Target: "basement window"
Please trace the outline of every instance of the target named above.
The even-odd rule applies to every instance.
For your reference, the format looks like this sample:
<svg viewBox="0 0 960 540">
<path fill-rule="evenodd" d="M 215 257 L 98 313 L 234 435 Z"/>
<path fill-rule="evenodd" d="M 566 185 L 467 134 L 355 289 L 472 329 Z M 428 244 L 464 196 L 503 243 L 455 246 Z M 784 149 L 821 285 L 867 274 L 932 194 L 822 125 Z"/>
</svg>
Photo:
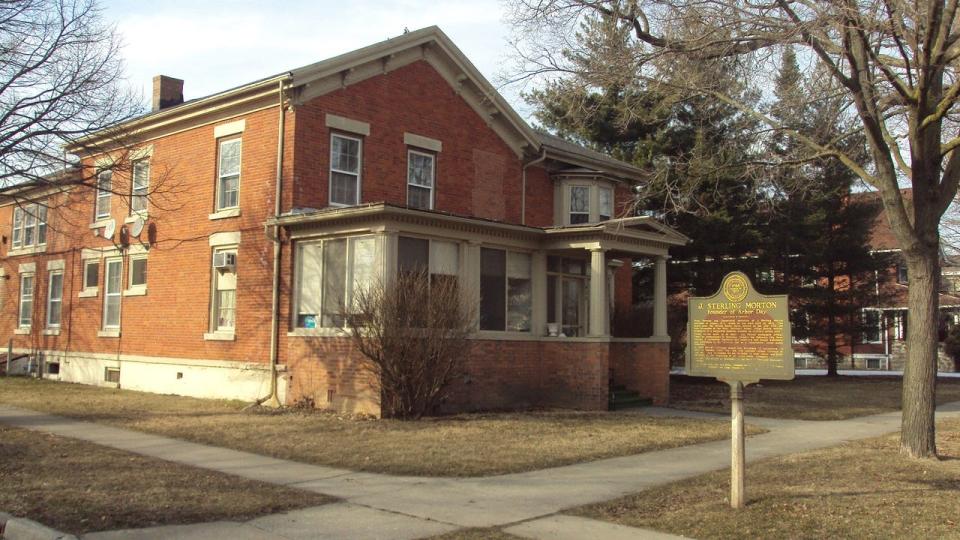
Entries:
<svg viewBox="0 0 960 540">
<path fill-rule="evenodd" d="M 104 381 L 110 383 L 120 383 L 120 369 L 107 367 L 104 374 Z"/>
</svg>

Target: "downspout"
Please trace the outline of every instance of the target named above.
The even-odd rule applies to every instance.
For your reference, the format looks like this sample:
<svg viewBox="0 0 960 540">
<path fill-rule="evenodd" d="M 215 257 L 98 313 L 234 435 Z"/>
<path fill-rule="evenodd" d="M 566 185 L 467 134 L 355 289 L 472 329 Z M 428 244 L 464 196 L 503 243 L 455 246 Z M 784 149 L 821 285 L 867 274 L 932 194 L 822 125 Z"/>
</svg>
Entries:
<svg viewBox="0 0 960 540">
<path fill-rule="evenodd" d="M 539 163 L 545 160 L 547 155 L 546 148 L 543 148 L 540 156 L 526 163 L 522 167 L 522 182 L 521 205 L 521 224 L 526 226 L 526 203 L 525 205 L 526 197 L 526 171 L 529 166 Z"/>
<path fill-rule="evenodd" d="M 282 406 L 278 394 L 278 357 L 279 323 L 280 270 L 281 262 L 281 252 L 280 225 L 275 225 L 272 232 L 273 250 L 273 272 L 271 314 L 270 357 L 270 394 L 257 402 L 269 407 L 278 408 Z M 278 82 L 278 105 L 279 111 L 277 157 L 275 176 L 276 176 L 274 217 L 278 218 L 281 214 L 282 174 L 284 147 L 285 121 L 284 92 L 284 85 L 286 77 Z"/>
</svg>

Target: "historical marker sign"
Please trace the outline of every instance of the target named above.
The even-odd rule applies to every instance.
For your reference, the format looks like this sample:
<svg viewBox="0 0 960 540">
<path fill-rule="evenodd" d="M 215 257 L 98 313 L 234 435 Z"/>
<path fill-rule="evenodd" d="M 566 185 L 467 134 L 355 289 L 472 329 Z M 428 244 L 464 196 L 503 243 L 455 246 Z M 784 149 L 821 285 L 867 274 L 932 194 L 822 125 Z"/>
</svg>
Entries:
<svg viewBox="0 0 960 540">
<path fill-rule="evenodd" d="M 719 291 L 711 297 L 691 297 L 688 301 L 688 321 L 686 371 L 688 375 L 714 377 L 728 383 L 731 388 L 732 443 L 731 448 L 731 507 L 740 509 L 744 506 L 745 434 L 743 415 L 743 388 L 762 379 L 790 380 L 795 377 L 788 300 L 786 295 L 768 296 L 755 291 L 746 275 L 741 272 L 733 272 L 724 277 Z"/>
<path fill-rule="evenodd" d="M 788 299 L 786 295 L 771 296 L 759 294 L 753 289 L 747 276 L 740 272 L 732 272 L 725 277 L 719 291 L 711 297 L 691 297 L 688 301 L 688 336 L 686 371 L 688 375 L 714 377 L 727 381 L 739 381 L 747 384 L 764 379 L 790 380 L 794 378 L 794 361 L 791 340 Z"/>
</svg>

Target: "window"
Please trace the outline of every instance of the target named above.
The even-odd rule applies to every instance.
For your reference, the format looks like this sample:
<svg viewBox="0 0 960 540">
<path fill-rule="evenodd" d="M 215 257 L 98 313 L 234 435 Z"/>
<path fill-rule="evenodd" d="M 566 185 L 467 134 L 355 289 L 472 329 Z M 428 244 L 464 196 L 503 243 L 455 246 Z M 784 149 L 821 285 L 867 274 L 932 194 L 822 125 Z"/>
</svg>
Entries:
<svg viewBox="0 0 960 540">
<path fill-rule="evenodd" d="M 63 271 L 51 271 L 49 274 L 48 284 L 47 307 L 47 328 L 59 328 L 61 321 L 63 281 Z"/>
<path fill-rule="evenodd" d="M 427 209 L 433 209 L 434 199 L 433 191 L 434 185 L 434 156 L 430 154 L 409 150 L 408 155 L 408 206 L 412 208 Z"/>
<path fill-rule="evenodd" d="M 147 212 L 148 205 L 149 179 L 149 162 L 144 159 L 133 162 L 132 182 L 130 206 L 131 214 L 143 214 Z"/>
<path fill-rule="evenodd" d="M 602 221 L 610 220 L 613 216 L 613 189 L 602 187 L 599 190 L 599 220 Z"/>
<path fill-rule="evenodd" d="M 95 260 L 88 260 L 84 261 L 84 275 L 83 290 L 94 290 L 98 288 L 99 282 L 99 269 L 100 265 L 99 260 L 93 259 Z"/>
<path fill-rule="evenodd" d="M 360 184 L 361 140 L 337 134 L 331 134 L 330 184 L 330 205 L 352 205 L 359 204 Z"/>
<path fill-rule="evenodd" d="M 764 284 L 771 284 L 775 283 L 776 279 L 776 274 L 774 268 L 766 268 L 762 269 L 757 269 L 757 281 Z"/>
<path fill-rule="evenodd" d="M 406 237 L 399 237 L 398 242 L 398 272 L 402 273 L 407 272 L 428 271 L 432 282 L 450 277 L 455 279 L 459 272 L 459 245 L 454 242 Z"/>
<path fill-rule="evenodd" d="M 112 171 L 106 170 L 98 173 L 97 186 L 97 192 L 95 204 L 95 220 L 109 219 L 111 212 L 112 178 Z"/>
<path fill-rule="evenodd" d="M 357 293 L 370 285 L 375 277 L 375 239 L 369 236 L 335 239 L 301 244 L 298 255 L 299 291 L 297 317 L 297 327 L 311 329 L 319 327 L 332 328 L 342 328 L 346 322 L 344 316 L 347 306 L 351 305 Z"/>
<path fill-rule="evenodd" d="M 588 291 L 589 280 L 587 276 L 587 262 L 579 259 L 548 257 L 547 264 L 547 324 L 556 324 L 560 333 L 568 337 L 584 335 L 586 330 Z M 550 330 L 550 335 L 554 335 L 555 330 Z"/>
<path fill-rule="evenodd" d="M 236 321 L 236 303 L 237 273 L 235 264 L 216 267 L 213 268 L 213 291 L 211 321 L 212 331 L 217 332 L 231 333 L 235 331 Z M 215 250 L 213 259 L 216 265 L 218 259 L 224 261 L 227 257 L 217 257 L 217 254 L 234 254 L 233 260 L 236 261 L 236 248 Z M 146 268 L 144 265 L 144 281 Z"/>
<path fill-rule="evenodd" d="M 239 207 L 239 190 L 241 155 L 241 138 L 234 138 L 220 141 L 219 146 L 218 172 L 216 202 L 216 210 L 220 210 Z"/>
<path fill-rule="evenodd" d="M 20 287 L 19 310 L 18 325 L 21 327 L 30 327 L 32 323 L 33 302 L 34 292 L 34 274 L 20 274 Z"/>
<path fill-rule="evenodd" d="M 103 320 L 103 329 L 120 329 L 120 323 L 121 293 L 122 271 L 122 259 L 117 258 L 105 260 L 105 270 L 104 287 L 105 285 Z"/>
<path fill-rule="evenodd" d="M 120 383 L 120 368 L 114 368 L 106 367 L 104 373 L 104 381 L 111 383 Z"/>
<path fill-rule="evenodd" d="M 866 357 L 865 360 L 865 368 L 871 370 L 880 370 L 883 366 L 882 359 L 877 357 Z"/>
<path fill-rule="evenodd" d="M 144 255 L 130 257 L 130 266 L 129 287 L 130 289 L 141 288 L 141 289 L 146 287 L 147 272 L 147 257 Z"/>
<path fill-rule="evenodd" d="M 22 207 L 18 206 L 13 209 L 13 219 L 11 245 L 13 249 L 40 246 L 46 244 L 47 216 L 47 207 L 40 204 L 29 204 Z"/>
<path fill-rule="evenodd" d="M 590 186 L 570 186 L 570 197 L 569 218 L 570 224 L 581 224 L 590 222 L 590 202 L 589 200 Z"/>
<path fill-rule="evenodd" d="M 791 310 L 790 319 L 792 334 L 792 339 L 794 343 L 809 343 L 810 328 L 809 321 L 809 314 L 805 311 L 801 309 Z"/>
<path fill-rule="evenodd" d="M 897 267 L 897 282 L 901 284 L 908 284 L 908 270 L 906 264 L 898 264 Z"/>
<path fill-rule="evenodd" d="M 900 311 L 894 313 L 895 335 L 895 339 L 899 341 L 903 341 L 906 339 L 908 319 L 907 311 Z"/>
<path fill-rule="evenodd" d="M 531 318 L 532 311 L 530 254 L 511 252 L 497 249 L 481 248 L 480 325 L 481 330 L 528 332 L 531 328 Z"/>
<path fill-rule="evenodd" d="M 882 330 L 881 323 L 881 312 L 877 310 L 863 310 L 862 315 L 862 321 L 863 325 L 862 334 L 863 343 L 880 343 Z"/>
</svg>

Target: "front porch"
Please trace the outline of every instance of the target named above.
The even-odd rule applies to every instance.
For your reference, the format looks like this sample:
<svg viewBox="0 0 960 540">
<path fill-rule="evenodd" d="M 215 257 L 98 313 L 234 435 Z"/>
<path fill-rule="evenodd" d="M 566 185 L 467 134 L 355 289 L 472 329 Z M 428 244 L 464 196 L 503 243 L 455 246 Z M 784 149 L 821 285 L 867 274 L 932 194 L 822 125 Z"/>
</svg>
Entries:
<svg viewBox="0 0 960 540">
<path fill-rule="evenodd" d="M 669 246 L 685 243 L 686 238 L 649 218 L 624 218 L 600 223 L 541 229 L 379 204 L 281 217 L 278 221 L 292 240 L 293 281 L 286 360 L 292 381 L 290 399 L 308 395 L 318 406 L 370 412 L 371 393 L 360 390 L 370 382 L 358 380 L 356 367 L 362 359 L 350 347 L 336 315 L 355 285 L 350 276 L 365 276 L 389 282 L 398 272 L 419 268 L 459 281 L 469 302 L 480 307 L 471 355 L 465 360 L 466 376 L 453 383 L 448 411 L 558 407 L 598 410 L 607 409 L 611 383 L 660 404 L 667 402 L 669 389 L 669 340 L 666 316 L 666 263 Z M 610 319 L 618 308 L 631 303 L 633 262 L 647 258 L 655 269 L 651 335 L 640 338 L 615 337 Z M 333 307 L 326 304 L 337 293 L 322 276 L 331 274 L 325 253 L 350 253 L 351 265 L 335 270 L 345 284 Z M 310 382 L 297 374 L 310 372 Z M 328 355 L 316 351 L 336 351 Z"/>
</svg>

